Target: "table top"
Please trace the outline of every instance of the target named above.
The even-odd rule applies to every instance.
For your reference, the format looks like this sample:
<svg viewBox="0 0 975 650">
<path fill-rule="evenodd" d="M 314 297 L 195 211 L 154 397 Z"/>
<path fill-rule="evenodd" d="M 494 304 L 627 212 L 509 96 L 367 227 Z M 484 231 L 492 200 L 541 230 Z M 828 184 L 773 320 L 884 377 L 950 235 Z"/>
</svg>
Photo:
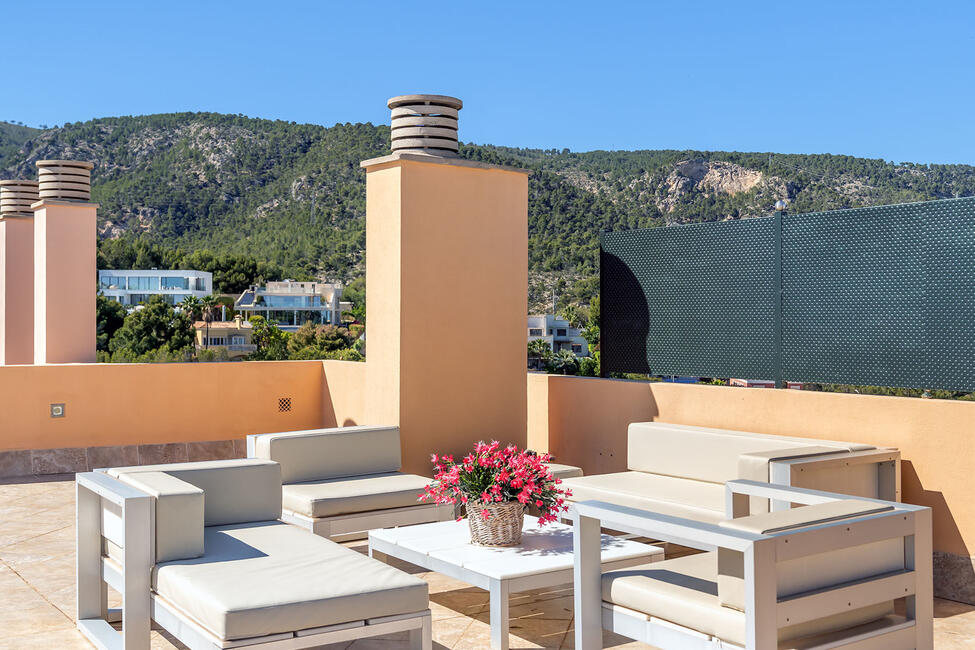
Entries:
<svg viewBox="0 0 975 650">
<path fill-rule="evenodd" d="M 495 579 L 504 580 L 547 572 L 571 569 L 574 561 L 572 527 L 559 523 L 550 523 L 539 527 L 537 518 L 525 515 L 521 545 L 511 547 L 491 547 L 471 544 L 468 521 L 445 521 L 396 528 L 378 529 L 369 532 L 369 541 L 378 540 L 387 545 L 398 547 Z M 603 534 L 602 539 L 602 562 L 611 562 L 646 558 L 648 563 L 664 553 L 662 548 Z"/>
</svg>

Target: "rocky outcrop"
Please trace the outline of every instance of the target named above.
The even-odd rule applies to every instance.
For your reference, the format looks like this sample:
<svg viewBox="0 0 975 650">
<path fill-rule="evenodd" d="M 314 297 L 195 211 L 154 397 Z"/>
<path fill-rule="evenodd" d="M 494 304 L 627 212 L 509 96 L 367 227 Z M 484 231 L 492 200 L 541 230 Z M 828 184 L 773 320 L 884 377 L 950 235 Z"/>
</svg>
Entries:
<svg viewBox="0 0 975 650">
<path fill-rule="evenodd" d="M 748 191 L 759 185 L 764 179 L 763 172 L 745 168 L 734 163 L 719 161 L 688 160 L 678 163 L 664 181 L 666 196 L 657 203 L 662 212 L 672 212 L 677 199 L 681 196 L 695 190 L 707 193 L 726 194 L 730 195 Z"/>
</svg>

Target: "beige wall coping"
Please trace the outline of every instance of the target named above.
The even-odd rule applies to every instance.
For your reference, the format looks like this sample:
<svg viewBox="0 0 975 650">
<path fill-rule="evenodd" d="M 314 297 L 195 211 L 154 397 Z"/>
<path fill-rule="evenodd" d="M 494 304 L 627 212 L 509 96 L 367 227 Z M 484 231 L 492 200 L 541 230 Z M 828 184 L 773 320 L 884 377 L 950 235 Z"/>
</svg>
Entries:
<svg viewBox="0 0 975 650">
<path fill-rule="evenodd" d="M 100 205 L 89 201 L 75 200 L 65 200 L 45 198 L 31 205 L 31 209 L 35 211 L 39 209 L 51 206 L 76 207 L 93 207 L 97 209 Z"/>
<path fill-rule="evenodd" d="M 388 155 L 370 159 L 361 162 L 359 167 L 367 169 L 385 164 L 401 161 L 411 161 L 434 164 L 439 164 L 484 169 L 498 170 L 518 173 L 531 174 L 532 170 L 528 169 L 487 163 L 450 156 L 440 156 L 412 151 L 400 151 Z"/>
</svg>

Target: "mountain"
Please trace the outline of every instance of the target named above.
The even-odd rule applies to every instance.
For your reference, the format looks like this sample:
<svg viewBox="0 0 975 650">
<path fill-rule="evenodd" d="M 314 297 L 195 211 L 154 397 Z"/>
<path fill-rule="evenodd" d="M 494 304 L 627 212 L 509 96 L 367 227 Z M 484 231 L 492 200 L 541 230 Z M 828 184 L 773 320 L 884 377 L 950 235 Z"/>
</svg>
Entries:
<svg viewBox="0 0 975 650">
<path fill-rule="evenodd" d="M 209 113 L 181 113 L 99 119 L 41 130 L 0 122 L 0 178 L 34 177 L 34 161 L 47 158 L 75 158 L 94 162 L 92 199 L 101 204 L 99 230 L 103 248 L 143 245 L 249 258 L 291 276 L 352 280 L 363 273 L 365 193 L 360 161 L 389 152 L 389 127 L 346 123 L 327 127 Z M 485 145 L 461 145 L 461 155 L 471 159 L 530 168 L 529 233 L 531 307 L 537 310 L 550 302 L 553 289 L 561 302 L 586 302 L 597 292 L 598 234 L 601 229 L 637 228 L 768 215 L 777 199 L 789 199 L 791 211 L 800 212 L 975 195 L 975 166 L 893 163 L 847 156 L 660 150 L 571 152 L 567 150 L 534 150 Z"/>
<path fill-rule="evenodd" d="M 18 124 L 0 121 L 0 161 L 16 157 L 19 151 L 24 144 L 37 134 L 42 130 Z"/>
</svg>

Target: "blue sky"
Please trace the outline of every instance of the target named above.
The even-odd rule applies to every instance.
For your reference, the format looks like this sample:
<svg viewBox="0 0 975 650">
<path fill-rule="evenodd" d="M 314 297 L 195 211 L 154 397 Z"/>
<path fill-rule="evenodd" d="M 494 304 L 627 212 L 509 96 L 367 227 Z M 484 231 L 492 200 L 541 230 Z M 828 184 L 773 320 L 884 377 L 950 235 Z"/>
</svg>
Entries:
<svg viewBox="0 0 975 650">
<path fill-rule="evenodd" d="M 349 121 L 388 122 L 387 96 L 425 91 L 462 97 L 461 139 L 470 142 L 571 150 L 671 148 L 849 154 L 898 161 L 975 164 L 975 3 L 965 2 L 601 2 L 343 2 L 126 3 L 4 1 L 3 72 L 0 88 L 0 118 L 35 125 L 80 121 L 95 117 L 181 111 L 214 111 L 327 125 Z"/>
</svg>

